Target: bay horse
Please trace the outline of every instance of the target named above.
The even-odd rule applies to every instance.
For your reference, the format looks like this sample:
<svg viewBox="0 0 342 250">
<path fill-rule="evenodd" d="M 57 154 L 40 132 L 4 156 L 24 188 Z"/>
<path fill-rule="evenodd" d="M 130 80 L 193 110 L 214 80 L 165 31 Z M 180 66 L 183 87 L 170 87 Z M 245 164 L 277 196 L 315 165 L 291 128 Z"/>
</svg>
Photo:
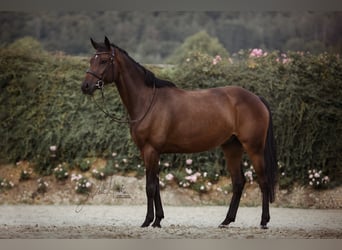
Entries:
<svg viewBox="0 0 342 250">
<path fill-rule="evenodd" d="M 105 84 L 114 82 L 128 114 L 128 122 L 132 139 L 140 151 L 146 170 L 147 215 L 141 227 L 147 227 L 152 223 L 152 227 L 161 227 L 160 223 L 164 216 L 160 192 L 158 163 L 161 154 L 170 153 L 192 153 L 206 151 L 219 146 L 222 148 L 232 181 L 233 193 L 227 214 L 225 218 L 219 227 L 226 227 L 235 220 L 242 192 L 246 181 L 243 173 L 241 164 L 243 153 L 246 152 L 252 162 L 258 178 L 258 182 L 262 193 L 262 213 L 260 227 L 266 229 L 270 219 L 269 204 L 274 201 L 277 168 L 275 146 L 271 113 L 268 105 L 264 99 L 240 87 L 231 86 L 192 91 L 187 91 L 176 87 L 172 82 L 159 79 L 151 72 L 131 58 L 126 51 L 113 44 L 105 36 L 104 43 L 99 43 L 90 38 L 91 43 L 96 51 L 90 60 L 90 68 L 86 71 L 86 75 L 81 87 L 83 93 L 91 95 L 98 89 L 102 91 Z"/>
</svg>

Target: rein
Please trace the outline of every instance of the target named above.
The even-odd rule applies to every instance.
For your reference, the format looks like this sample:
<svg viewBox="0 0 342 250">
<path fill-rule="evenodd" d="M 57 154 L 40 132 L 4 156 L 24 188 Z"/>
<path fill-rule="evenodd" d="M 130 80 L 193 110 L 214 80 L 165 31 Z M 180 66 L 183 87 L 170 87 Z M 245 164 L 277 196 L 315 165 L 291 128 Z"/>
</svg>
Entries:
<svg viewBox="0 0 342 250">
<path fill-rule="evenodd" d="M 154 83 L 153 88 L 153 94 L 149 105 L 144 115 L 137 119 L 131 120 L 129 117 L 125 119 L 123 118 L 118 118 L 114 115 L 109 113 L 109 111 L 100 106 L 94 97 L 93 98 L 94 102 L 100 111 L 101 110 L 105 115 L 105 116 L 109 118 L 113 121 L 119 123 L 124 123 L 129 124 L 136 123 L 143 120 L 147 115 L 151 109 L 153 105 L 156 94 L 156 88 Z M 100 89 L 103 102 L 103 106 L 105 106 L 104 87 L 104 85 L 102 85 Z"/>
<path fill-rule="evenodd" d="M 153 92 L 151 100 L 147 109 L 145 113 L 138 119 L 131 120 L 128 116 L 126 119 L 122 118 L 118 118 L 114 115 L 109 113 L 109 111 L 100 106 L 94 97 L 93 95 L 93 98 L 94 102 L 98 108 L 100 110 L 106 115 L 104 116 L 109 118 L 113 121 L 119 123 L 131 124 L 136 123 L 143 120 L 147 115 L 150 111 L 153 105 L 156 94 L 156 85 L 154 82 L 153 87 Z M 90 74 L 93 76 L 98 79 L 98 80 L 95 85 L 97 89 L 101 90 L 101 94 L 103 103 L 103 106 L 105 106 L 104 85 L 103 77 L 106 72 L 108 68 L 108 66 L 112 65 L 111 70 L 112 68 L 112 78 L 114 81 L 114 72 L 113 68 L 114 64 L 114 50 L 111 54 L 110 61 L 107 65 L 103 73 L 99 76 L 94 72 L 89 69 L 85 73 Z M 101 53 L 96 53 L 96 55 L 101 54 L 108 54 L 111 52 L 99 52 Z"/>
</svg>

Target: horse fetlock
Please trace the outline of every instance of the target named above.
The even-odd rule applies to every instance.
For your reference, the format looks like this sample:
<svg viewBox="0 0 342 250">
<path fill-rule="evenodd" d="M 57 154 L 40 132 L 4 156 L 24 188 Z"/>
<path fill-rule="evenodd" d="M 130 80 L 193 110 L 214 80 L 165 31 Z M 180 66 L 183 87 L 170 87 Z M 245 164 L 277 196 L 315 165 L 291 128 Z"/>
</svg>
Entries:
<svg viewBox="0 0 342 250">
<path fill-rule="evenodd" d="M 147 227 L 152 223 L 154 218 L 152 217 L 153 218 L 149 217 L 146 217 L 145 221 L 144 222 L 141 226 L 142 227 Z"/>
<path fill-rule="evenodd" d="M 230 223 L 235 221 L 235 218 L 231 218 L 227 217 L 219 226 L 219 228 L 227 228 L 228 227 Z"/>
<path fill-rule="evenodd" d="M 153 224 L 152 223 L 152 227 L 156 227 L 161 228 L 160 221 L 161 223 L 162 218 L 159 218 L 157 216 Z"/>
<path fill-rule="evenodd" d="M 262 229 L 267 229 L 267 227 L 268 229 L 267 224 L 270 220 L 270 216 L 262 216 L 261 222 L 260 225 Z"/>
</svg>

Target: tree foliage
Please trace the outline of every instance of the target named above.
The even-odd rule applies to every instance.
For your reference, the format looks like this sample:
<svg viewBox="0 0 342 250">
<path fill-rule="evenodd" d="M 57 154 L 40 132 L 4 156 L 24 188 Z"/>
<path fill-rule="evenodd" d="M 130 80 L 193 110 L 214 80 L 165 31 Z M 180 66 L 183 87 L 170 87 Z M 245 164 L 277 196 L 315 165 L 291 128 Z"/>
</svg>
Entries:
<svg viewBox="0 0 342 250">
<path fill-rule="evenodd" d="M 342 12 L 307 12 L 303 11 L 297 12 L 162 12 L 140 11 L 81 11 L 77 12 L 55 11 L 43 11 L 41 12 L 0 12 L 0 43 L 5 44 L 13 43 L 16 39 L 26 36 L 31 36 L 41 42 L 44 48 L 50 51 L 63 51 L 69 54 L 85 55 L 91 52 L 92 48 L 89 42 L 89 36 L 101 41 L 106 34 L 118 45 L 129 51 L 134 58 L 145 63 L 162 63 L 190 36 L 205 30 L 211 37 L 216 37 L 219 43 L 231 54 L 237 53 L 241 50 L 252 48 L 261 48 L 271 50 L 280 50 L 284 51 L 291 50 L 310 51 L 311 53 L 332 52 L 342 54 Z"/>
<path fill-rule="evenodd" d="M 210 37 L 206 31 L 201 31 L 187 38 L 182 45 L 178 47 L 170 57 L 169 60 L 172 63 L 180 63 L 184 61 L 188 58 L 191 53 L 197 52 L 207 54 L 213 56 L 219 55 L 222 56 L 227 57 L 228 53 L 221 43 L 219 42 L 217 38 Z"/>
</svg>

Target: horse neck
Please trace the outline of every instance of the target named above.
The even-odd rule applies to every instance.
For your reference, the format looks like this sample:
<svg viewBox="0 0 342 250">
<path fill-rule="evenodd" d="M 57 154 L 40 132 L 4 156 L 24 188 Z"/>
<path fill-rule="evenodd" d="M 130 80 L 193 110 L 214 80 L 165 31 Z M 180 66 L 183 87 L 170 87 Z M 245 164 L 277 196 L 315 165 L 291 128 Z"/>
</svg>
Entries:
<svg viewBox="0 0 342 250">
<path fill-rule="evenodd" d="M 142 69 L 137 66 L 134 62 L 121 53 L 119 63 L 118 61 L 119 71 L 118 80 L 117 78 L 116 84 L 119 94 L 126 109 L 129 115 L 131 120 L 135 120 L 143 116 L 145 112 L 152 94 L 152 88 L 147 87 L 145 84 L 145 75 Z"/>
</svg>

